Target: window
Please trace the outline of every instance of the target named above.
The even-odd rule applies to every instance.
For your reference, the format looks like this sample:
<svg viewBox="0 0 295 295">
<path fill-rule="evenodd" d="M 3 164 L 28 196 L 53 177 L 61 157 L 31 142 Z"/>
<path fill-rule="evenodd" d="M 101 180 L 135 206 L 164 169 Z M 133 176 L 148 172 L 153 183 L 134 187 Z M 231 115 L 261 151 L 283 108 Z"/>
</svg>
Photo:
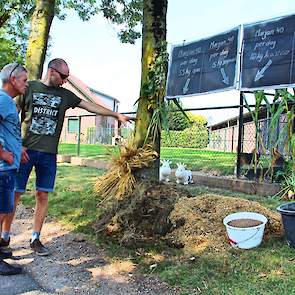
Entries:
<svg viewBox="0 0 295 295">
<path fill-rule="evenodd" d="M 68 121 L 68 132 L 71 133 L 78 133 L 79 126 L 79 122 L 78 118 L 69 118 Z"/>
</svg>

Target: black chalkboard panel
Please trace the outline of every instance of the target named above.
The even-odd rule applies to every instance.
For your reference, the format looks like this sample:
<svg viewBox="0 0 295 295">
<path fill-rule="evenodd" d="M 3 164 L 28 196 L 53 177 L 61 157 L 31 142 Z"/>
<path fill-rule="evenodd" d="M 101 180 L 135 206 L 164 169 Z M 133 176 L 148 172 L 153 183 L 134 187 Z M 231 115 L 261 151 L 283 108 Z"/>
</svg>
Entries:
<svg viewBox="0 0 295 295">
<path fill-rule="evenodd" d="M 167 85 L 166 97 L 168 98 L 206 93 L 221 90 L 234 88 L 236 84 L 236 72 L 238 44 L 238 40 L 240 28 L 238 27 L 225 33 L 209 38 L 186 44 L 174 46 L 171 53 Z"/>
<path fill-rule="evenodd" d="M 295 83 L 295 70 L 294 57 L 295 35 L 295 15 L 284 17 L 247 25 L 244 26 L 244 33 L 242 49 L 241 83 L 241 90 L 254 89 L 287 87 Z"/>
</svg>

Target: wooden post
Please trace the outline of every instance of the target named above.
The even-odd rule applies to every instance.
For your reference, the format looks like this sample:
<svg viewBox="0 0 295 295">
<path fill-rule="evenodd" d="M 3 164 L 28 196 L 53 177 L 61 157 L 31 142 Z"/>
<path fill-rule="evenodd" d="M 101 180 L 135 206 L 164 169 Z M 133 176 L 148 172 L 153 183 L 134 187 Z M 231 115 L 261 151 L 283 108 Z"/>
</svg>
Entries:
<svg viewBox="0 0 295 295">
<path fill-rule="evenodd" d="M 77 156 L 80 156 L 80 151 L 81 135 L 81 116 L 78 116 L 78 136 L 77 151 Z"/>
</svg>

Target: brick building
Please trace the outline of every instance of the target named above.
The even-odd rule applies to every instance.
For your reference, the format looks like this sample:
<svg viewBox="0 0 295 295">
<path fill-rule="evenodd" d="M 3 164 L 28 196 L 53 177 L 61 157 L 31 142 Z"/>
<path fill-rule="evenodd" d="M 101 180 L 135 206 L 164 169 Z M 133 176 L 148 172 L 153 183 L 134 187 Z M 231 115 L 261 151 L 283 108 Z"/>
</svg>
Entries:
<svg viewBox="0 0 295 295">
<path fill-rule="evenodd" d="M 107 144 L 111 144 L 112 137 L 116 136 L 118 132 L 118 122 L 113 118 L 93 114 L 81 108 L 76 108 L 67 110 L 62 132 L 60 142 L 75 143 L 77 142 L 79 127 L 80 124 L 80 138 L 82 143 L 95 143 L 97 142 Z M 63 87 L 69 90 L 82 99 L 100 105 L 113 111 L 118 111 L 119 101 L 115 98 L 91 88 L 76 77 L 72 75 L 70 75 Z"/>
</svg>

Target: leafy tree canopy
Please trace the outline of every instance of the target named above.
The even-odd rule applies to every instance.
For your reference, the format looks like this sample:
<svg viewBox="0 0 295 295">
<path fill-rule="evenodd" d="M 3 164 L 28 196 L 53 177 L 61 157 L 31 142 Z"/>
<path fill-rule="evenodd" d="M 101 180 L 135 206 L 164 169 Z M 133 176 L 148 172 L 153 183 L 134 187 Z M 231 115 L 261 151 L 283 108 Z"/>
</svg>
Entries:
<svg viewBox="0 0 295 295">
<path fill-rule="evenodd" d="M 7 64 L 13 62 L 17 62 L 23 64 L 24 64 L 25 50 L 25 49 L 22 45 L 17 43 L 16 40 L 6 37 L 4 33 L 3 34 L 1 29 L 0 31 L 0 53 L 1 51 L 0 58 L 0 69 L 1 69 Z"/>
<path fill-rule="evenodd" d="M 30 0 L 14 0 L 16 1 L 8 0 L 0 0 L 0 28 L 4 26 L 6 24 L 13 18 L 13 25 L 18 24 L 18 22 L 25 22 L 29 21 L 34 9 L 34 2 L 36 1 Z"/>
<path fill-rule="evenodd" d="M 95 0 L 56 0 L 55 11 L 55 16 L 62 20 L 66 18 L 66 12 L 68 9 L 75 10 L 80 18 L 84 21 L 88 21 L 91 17 L 101 11 L 106 18 L 114 24 L 118 25 L 119 31 L 118 36 L 121 42 L 134 44 L 136 39 L 142 36 L 136 28 L 142 21 L 142 8 L 143 10 L 142 0 L 103 0 L 99 1 Z M 24 62 L 29 32 L 30 21 L 35 8 L 35 0 L 0 0 L 0 48 L 1 52 L 0 61 L 0 67 L 8 63 L 15 61 L 22 63 Z"/>
<path fill-rule="evenodd" d="M 0 0 L 0 27 L 13 18 L 13 22 L 16 19 L 22 19 L 22 21 L 28 22 L 32 15 L 35 8 L 35 0 L 18 0 L 14 1 L 10 0 Z M 66 15 L 65 10 L 68 9 L 74 9 L 82 20 L 87 21 L 92 16 L 99 12 L 99 7 L 96 0 L 56 0 L 55 9 L 55 16 L 61 19 L 65 19 Z"/>
<path fill-rule="evenodd" d="M 167 120 L 168 122 L 169 129 L 172 130 L 178 131 L 183 130 L 190 127 L 190 123 L 188 119 L 187 118 L 178 107 L 174 102 L 170 101 L 168 104 Z M 182 107 L 180 103 L 179 103 L 181 107 Z"/>
<path fill-rule="evenodd" d="M 199 114 L 194 113 L 190 112 L 187 113 L 187 114 L 191 123 L 195 125 L 203 125 L 203 126 L 207 125 L 208 121 L 206 117 Z"/>
<path fill-rule="evenodd" d="M 143 17 L 142 13 L 143 9 L 143 0 L 102 0 L 101 3 L 100 8 L 103 13 L 104 17 L 114 24 L 118 25 L 119 30 L 118 37 L 122 43 L 129 43 L 134 44 L 136 39 L 141 38 L 140 28 L 139 26 L 142 22 Z"/>
<path fill-rule="evenodd" d="M 200 127 L 206 126 L 208 122 L 206 117 L 202 115 L 190 112 L 185 112 L 187 116 L 187 118 L 174 102 L 170 101 L 169 103 L 168 101 L 168 108 L 167 117 L 168 125 L 170 130 L 180 131 L 193 126 Z M 178 102 L 180 107 L 182 108 L 182 103 Z"/>
<path fill-rule="evenodd" d="M 0 53 L 1 51 L 0 60 L 0 68 L 2 68 L 5 64 L 16 61 L 20 63 L 24 63 L 29 33 L 29 29 L 31 18 L 35 8 L 35 0 L 18 0 L 14 1 L 10 0 L 0 0 Z M 82 20 L 87 21 L 92 16 L 99 12 L 99 8 L 96 4 L 97 0 L 57 0 L 55 7 L 55 16 L 61 19 L 65 19 L 66 15 L 65 11 L 68 9 L 74 9 Z"/>
<path fill-rule="evenodd" d="M 99 7 L 97 3 L 97 0 L 57 0 L 56 3 L 55 11 L 55 15 L 60 19 L 65 19 L 67 15 L 66 16 L 65 10 L 69 9 L 74 10 L 76 11 L 78 15 L 83 21 L 87 21 L 93 16 L 99 12 Z"/>
</svg>

